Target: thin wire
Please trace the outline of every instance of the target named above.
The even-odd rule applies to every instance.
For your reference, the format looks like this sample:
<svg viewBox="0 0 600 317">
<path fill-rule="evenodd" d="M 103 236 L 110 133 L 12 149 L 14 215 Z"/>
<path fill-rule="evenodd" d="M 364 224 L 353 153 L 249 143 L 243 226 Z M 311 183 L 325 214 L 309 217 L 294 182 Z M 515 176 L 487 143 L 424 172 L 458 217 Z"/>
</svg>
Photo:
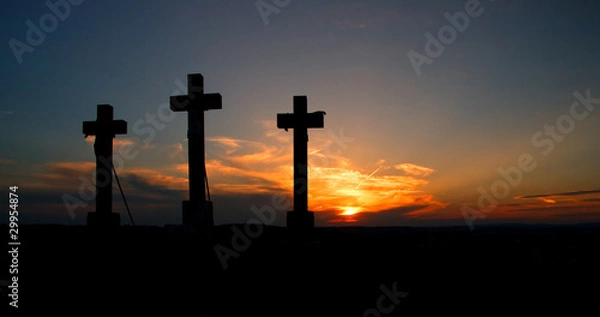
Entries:
<svg viewBox="0 0 600 317">
<path fill-rule="evenodd" d="M 208 199 L 208 201 L 211 201 L 210 194 L 209 186 L 206 170 L 206 166 L 204 166 L 204 175 L 206 186 L 207 193 Z"/>
<path fill-rule="evenodd" d="M 127 202 L 122 188 L 117 174 L 113 164 L 111 163 L 112 169 L 113 171 L 123 199 L 128 213 L 130 218 L 130 220 L 133 226 L 135 226 L 135 223 L 131 213 Z"/>
</svg>

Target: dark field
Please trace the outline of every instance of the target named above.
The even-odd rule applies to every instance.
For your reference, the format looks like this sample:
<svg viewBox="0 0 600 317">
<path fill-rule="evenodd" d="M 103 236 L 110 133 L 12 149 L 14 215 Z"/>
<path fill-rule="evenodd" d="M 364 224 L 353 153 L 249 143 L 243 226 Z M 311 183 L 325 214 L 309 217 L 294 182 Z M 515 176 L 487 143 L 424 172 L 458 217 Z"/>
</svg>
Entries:
<svg viewBox="0 0 600 317">
<path fill-rule="evenodd" d="M 38 310 L 48 313 L 81 309 L 83 316 L 98 310 L 120 311 L 170 309 L 175 315 L 208 316 L 425 316 L 437 313 L 458 313 L 462 315 L 489 315 L 501 312 L 515 315 L 548 313 L 560 308 L 570 310 L 569 315 L 596 315 L 600 308 L 598 281 L 600 225 L 557 227 L 514 226 L 478 227 L 473 233 L 464 228 L 317 228 L 310 238 L 299 240 L 289 236 L 285 228 L 267 227 L 262 234 L 244 240 L 227 225 L 216 227 L 212 240 L 182 234 L 180 227 L 123 227 L 109 238 L 100 238 L 83 227 L 53 226 L 24 226 L 20 227 L 19 268 L 19 311 Z M 230 254 L 225 269 L 215 250 L 217 244 Z M 0 274 L 0 281 L 9 279 L 10 257 L 5 254 L 5 267 Z M 2 286 L 2 295 L 5 299 L 8 289 Z M 4 237 L 4 248 L 10 250 Z"/>
</svg>

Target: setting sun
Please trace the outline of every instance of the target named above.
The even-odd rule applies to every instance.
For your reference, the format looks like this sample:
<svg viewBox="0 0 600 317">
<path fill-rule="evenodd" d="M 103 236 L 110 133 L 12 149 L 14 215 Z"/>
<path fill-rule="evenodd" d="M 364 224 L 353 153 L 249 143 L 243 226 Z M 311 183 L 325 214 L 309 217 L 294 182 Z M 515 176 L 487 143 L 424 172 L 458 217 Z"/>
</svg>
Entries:
<svg viewBox="0 0 600 317">
<path fill-rule="evenodd" d="M 354 215 L 362 211 L 362 208 L 360 207 L 342 207 L 343 211 L 344 210 L 340 215 L 345 216 L 349 216 Z"/>
</svg>

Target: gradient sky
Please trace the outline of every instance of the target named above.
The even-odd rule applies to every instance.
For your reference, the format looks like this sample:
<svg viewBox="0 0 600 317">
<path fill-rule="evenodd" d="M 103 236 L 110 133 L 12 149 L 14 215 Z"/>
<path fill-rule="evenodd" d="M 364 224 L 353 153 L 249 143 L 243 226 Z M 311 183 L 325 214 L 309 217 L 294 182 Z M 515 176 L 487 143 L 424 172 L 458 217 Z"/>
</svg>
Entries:
<svg viewBox="0 0 600 317">
<path fill-rule="evenodd" d="M 71 7 L 55 27 L 18 59 L 10 46 L 18 41 L 29 46 L 27 21 L 51 23 L 49 7 L 41 0 L 3 0 L 0 25 L 2 33 L 0 96 L 0 186 L 5 198 L 10 185 L 19 185 L 21 222 L 84 224 L 87 212 L 94 211 L 92 172 L 94 168 L 93 138 L 83 139 L 82 121 L 95 120 L 97 104 L 113 104 L 116 118 L 129 122 L 129 133 L 115 138 L 115 153 L 129 146 L 130 158 L 114 161 L 137 224 L 159 225 L 181 223 L 181 201 L 187 197 L 187 169 L 186 114 L 168 112 L 166 103 L 172 95 L 185 94 L 188 73 L 203 73 L 206 92 L 220 92 L 223 97 L 223 109 L 206 113 L 207 166 L 217 225 L 254 219 L 252 208 L 270 207 L 276 194 L 290 196 L 292 187 L 292 134 L 276 128 L 276 113 L 291 112 L 293 95 L 308 95 L 309 111 L 326 110 L 325 128 L 309 130 L 309 207 L 316 212 L 317 225 L 419 226 L 424 225 L 467 225 L 462 209 L 480 217 L 474 223 L 575 223 L 600 221 L 600 102 L 572 105 L 589 93 L 592 99 L 600 98 L 600 4 L 596 1 L 525 0 L 482 0 L 468 25 L 421 67 L 419 76 L 408 55 L 436 53 L 426 49 L 428 32 L 437 38 L 439 29 L 450 24 L 444 13 L 453 15 L 478 1 L 383 1 L 292 1 L 278 9 L 273 4 L 286 1 L 84 1 Z M 115 183 L 113 209 L 121 214 L 123 223 L 130 223 Z M 285 211 L 280 207 L 273 225 L 285 225 Z M 511 184 L 503 179 L 497 169 L 510 170 Z M 261 16 L 256 5 L 277 10 Z M 519 160 L 527 170 L 517 179 Z M 64 197 L 74 198 L 70 208 L 63 201 Z"/>
</svg>

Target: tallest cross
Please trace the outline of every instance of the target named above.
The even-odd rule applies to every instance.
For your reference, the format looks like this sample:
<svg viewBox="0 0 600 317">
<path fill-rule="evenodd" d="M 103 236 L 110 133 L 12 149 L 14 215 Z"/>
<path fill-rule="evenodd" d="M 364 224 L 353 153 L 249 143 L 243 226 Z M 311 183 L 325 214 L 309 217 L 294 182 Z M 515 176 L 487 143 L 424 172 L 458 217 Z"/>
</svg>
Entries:
<svg viewBox="0 0 600 317">
<path fill-rule="evenodd" d="M 214 225 L 213 206 L 211 201 L 207 201 L 206 188 L 205 146 L 204 115 L 204 111 L 222 109 L 222 97 L 219 93 L 204 94 L 204 77 L 200 74 L 188 74 L 188 95 L 170 97 L 170 106 L 172 111 L 177 112 L 188 112 L 188 157 L 189 179 L 189 200 L 183 202 L 183 209 L 182 220 L 184 227 L 189 230 L 202 232 L 208 234 Z"/>
</svg>

